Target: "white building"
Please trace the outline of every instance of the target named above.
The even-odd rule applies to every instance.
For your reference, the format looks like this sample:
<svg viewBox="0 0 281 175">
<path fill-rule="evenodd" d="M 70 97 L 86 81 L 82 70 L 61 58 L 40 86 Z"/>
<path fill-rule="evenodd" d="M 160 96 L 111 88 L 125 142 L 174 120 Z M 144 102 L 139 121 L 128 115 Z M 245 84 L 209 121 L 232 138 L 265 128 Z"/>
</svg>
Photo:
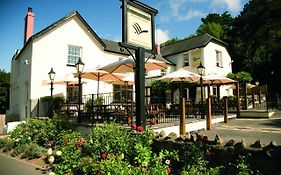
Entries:
<svg viewBox="0 0 281 175">
<path fill-rule="evenodd" d="M 120 57 L 126 58 L 130 55 L 126 52 L 121 52 L 118 43 L 100 38 L 87 23 L 77 11 L 74 11 L 33 35 L 33 30 L 34 14 L 29 7 L 26 18 L 25 35 L 25 39 L 23 48 L 17 51 L 12 59 L 11 68 L 10 107 L 7 113 L 7 117 L 12 117 L 18 120 L 24 120 L 30 117 L 31 113 L 35 110 L 38 100 L 42 97 L 50 95 L 50 87 L 48 73 L 52 68 L 56 73 L 56 77 L 69 76 L 76 72 L 75 66 L 80 56 L 87 67 L 95 67 L 104 66 L 120 59 Z M 192 40 L 183 41 L 168 46 L 162 49 L 162 55 L 156 55 L 169 64 L 167 73 L 188 64 L 193 67 L 197 67 L 201 60 L 206 68 L 206 73 L 215 72 L 225 75 L 231 71 L 231 60 L 225 48 L 226 44 L 208 35 L 203 35 L 202 44 L 192 45 Z M 77 96 L 78 88 L 75 86 L 55 85 L 53 92 L 54 96 Z M 95 94 L 97 91 L 97 81 L 88 81 L 82 85 L 82 94 Z M 100 82 L 100 93 L 113 92 L 113 85 L 106 83 Z M 148 72 L 148 76 L 161 76 L 161 70 Z"/>
<path fill-rule="evenodd" d="M 192 72 L 197 73 L 197 68 L 201 62 L 205 68 L 205 72 L 204 75 L 206 75 L 214 73 L 220 75 L 226 76 L 227 74 L 232 72 L 232 61 L 230 56 L 226 48 L 228 44 L 208 34 L 203 34 L 197 36 L 186 39 L 180 41 L 161 48 L 161 53 L 164 58 L 171 62 L 175 64 L 177 69 L 184 67 L 188 67 Z M 211 95 L 217 95 L 217 93 L 220 93 L 220 97 L 232 95 L 232 89 L 229 89 L 229 86 L 222 86 L 219 88 L 216 86 L 212 86 L 211 91 Z M 197 100 L 200 98 L 200 90 L 196 90 L 197 94 L 195 95 Z M 204 92 L 204 99 L 207 95 L 207 89 Z"/>
</svg>

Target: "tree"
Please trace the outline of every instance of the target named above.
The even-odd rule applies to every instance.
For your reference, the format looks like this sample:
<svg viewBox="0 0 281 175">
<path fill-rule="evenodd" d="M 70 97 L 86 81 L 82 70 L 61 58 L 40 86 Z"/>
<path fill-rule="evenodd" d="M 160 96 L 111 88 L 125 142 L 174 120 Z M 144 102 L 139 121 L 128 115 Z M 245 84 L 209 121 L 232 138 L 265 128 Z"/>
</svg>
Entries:
<svg viewBox="0 0 281 175">
<path fill-rule="evenodd" d="M 234 20 L 228 12 L 225 12 L 221 14 L 215 13 L 208 14 L 206 17 L 201 19 L 202 23 L 197 30 L 196 34 L 208 33 L 216 37 L 217 38 L 222 40 L 226 42 L 230 40 L 229 39 L 230 32 L 232 28 L 233 22 Z"/>
<path fill-rule="evenodd" d="M 279 85 L 281 80 L 281 73 L 279 70 L 281 63 L 280 57 L 281 51 L 281 0 L 252 0 L 247 4 L 245 5 L 243 10 L 238 16 L 233 24 L 233 29 L 231 34 L 234 41 L 230 43 L 231 56 L 235 59 L 233 66 L 235 71 L 248 70 L 251 74 L 255 76 L 254 78 L 258 80 L 263 84 L 269 84 L 269 88 L 272 90 L 281 90 Z"/>
<path fill-rule="evenodd" d="M 222 26 L 220 24 L 212 22 L 207 22 L 209 23 L 204 23 L 200 25 L 196 32 L 197 36 L 198 35 L 202 34 L 207 33 L 219 39 L 221 39 L 223 36 L 224 32 Z"/>
<path fill-rule="evenodd" d="M 0 113 L 2 114 L 6 113 L 7 108 L 8 110 L 9 102 L 9 90 L 10 84 L 9 86 L 10 80 L 10 73 L 6 73 L 5 70 L 1 70 L 0 68 Z"/>
<path fill-rule="evenodd" d="M 168 40 L 160 45 L 162 47 L 164 47 L 177 42 L 181 40 L 177 38 L 173 38 L 169 40 Z"/>
</svg>

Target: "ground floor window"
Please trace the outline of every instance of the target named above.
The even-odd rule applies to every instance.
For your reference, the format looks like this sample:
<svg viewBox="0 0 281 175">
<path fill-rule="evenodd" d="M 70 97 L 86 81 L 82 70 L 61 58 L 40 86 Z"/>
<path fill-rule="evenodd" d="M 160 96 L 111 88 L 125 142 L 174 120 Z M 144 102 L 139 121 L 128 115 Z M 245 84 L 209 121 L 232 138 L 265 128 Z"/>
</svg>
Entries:
<svg viewBox="0 0 281 175">
<path fill-rule="evenodd" d="M 77 84 L 69 84 L 71 85 L 67 85 L 67 100 L 71 103 L 78 103 L 79 87 L 79 85 Z M 83 94 L 82 92 L 80 93 Z M 80 89 L 82 90 L 82 88 Z"/>
<path fill-rule="evenodd" d="M 114 102 L 130 102 L 132 101 L 132 97 L 133 87 L 132 85 L 113 85 L 113 98 Z"/>
</svg>

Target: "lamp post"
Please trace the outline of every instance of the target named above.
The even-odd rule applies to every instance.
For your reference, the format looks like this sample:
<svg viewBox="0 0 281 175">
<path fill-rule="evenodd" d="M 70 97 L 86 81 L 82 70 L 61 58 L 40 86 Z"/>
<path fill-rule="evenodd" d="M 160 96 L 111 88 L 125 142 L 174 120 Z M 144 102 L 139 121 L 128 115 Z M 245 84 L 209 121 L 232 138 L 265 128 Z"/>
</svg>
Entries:
<svg viewBox="0 0 281 175">
<path fill-rule="evenodd" d="M 204 119 L 205 118 L 203 112 L 203 80 L 202 76 L 203 76 L 205 69 L 205 68 L 202 64 L 202 62 L 200 62 L 199 66 L 197 68 L 198 73 L 200 76 L 200 80 L 201 94 L 201 107 L 200 105 L 201 109 L 201 119 Z"/>
<path fill-rule="evenodd" d="M 49 78 L 51 82 L 50 85 L 51 83 L 51 90 L 50 88 L 51 92 L 51 113 L 49 117 L 52 117 L 53 115 L 53 88 L 54 90 L 53 86 L 53 82 L 55 78 L 55 74 L 56 74 L 53 70 L 53 69 L 52 67 L 49 73 L 48 72 Z"/>
<path fill-rule="evenodd" d="M 78 62 L 75 65 L 77 71 L 78 77 L 78 115 L 77 122 L 80 123 L 81 123 L 81 100 L 82 96 L 81 85 L 81 73 L 83 72 L 84 66 L 85 65 L 82 61 L 80 57 L 79 58 Z"/>
</svg>

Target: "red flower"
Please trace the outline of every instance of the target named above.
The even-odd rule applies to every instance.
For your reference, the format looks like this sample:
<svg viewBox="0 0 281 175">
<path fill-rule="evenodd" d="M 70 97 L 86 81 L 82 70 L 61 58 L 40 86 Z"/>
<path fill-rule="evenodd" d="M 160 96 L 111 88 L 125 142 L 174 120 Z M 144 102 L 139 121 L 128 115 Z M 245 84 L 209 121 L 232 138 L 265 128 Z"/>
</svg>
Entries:
<svg viewBox="0 0 281 175">
<path fill-rule="evenodd" d="M 102 159 L 106 159 L 107 155 L 104 153 L 101 155 Z"/>
<path fill-rule="evenodd" d="M 136 130 L 137 128 L 136 124 L 132 124 L 132 129 Z"/>
<path fill-rule="evenodd" d="M 150 121 L 151 125 L 156 125 L 156 121 L 157 120 L 153 119 Z"/>
<path fill-rule="evenodd" d="M 138 126 L 137 129 L 138 133 L 139 132 L 145 131 L 144 130 L 142 126 Z"/>
<path fill-rule="evenodd" d="M 172 173 L 171 172 L 171 168 L 169 166 L 167 169 L 168 174 Z"/>
<path fill-rule="evenodd" d="M 77 147 L 81 147 L 82 146 L 80 141 L 76 141 L 75 146 Z"/>
</svg>

